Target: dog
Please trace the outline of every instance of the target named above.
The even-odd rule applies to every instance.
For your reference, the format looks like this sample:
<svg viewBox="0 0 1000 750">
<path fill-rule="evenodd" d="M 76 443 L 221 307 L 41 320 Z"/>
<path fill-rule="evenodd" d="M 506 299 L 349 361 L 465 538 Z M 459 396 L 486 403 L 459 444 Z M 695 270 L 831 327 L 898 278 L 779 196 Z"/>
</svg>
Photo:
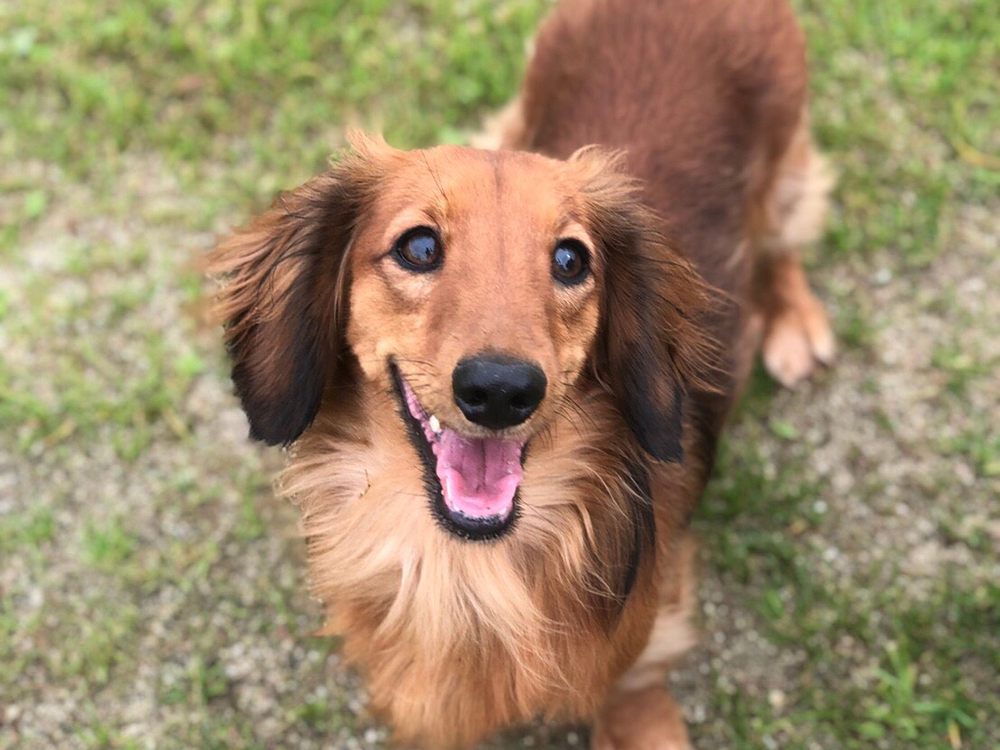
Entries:
<svg viewBox="0 0 1000 750">
<path fill-rule="evenodd" d="M 826 164 L 809 137 L 804 39 L 786 0 L 563 0 L 539 29 L 522 90 L 496 125 L 497 150 L 452 146 L 401 152 L 377 138 L 354 134 L 351 149 L 324 173 L 276 200 L 271 208 L 213 250 L 208 271 L 225 279 L 218 302 L 235 385 L 255 439 L 291 448 L 278 490 L 299 504 L 313 593 L 327 608 L 324 632 L 343 634 L 345 655 L 367 676 L 372 709 L 394 727 L 396 740 L 436 748 L 466 748 L 499 729 L 541 717 L 593 722 L 592 746 L 598 750 L 690 747 L 681 712 L 665 688 L 665 674 L 693 642 L 694 579 L 689 519 L 710 474 L 717 438 L 760 347 L 769 372 L 790 386 L 833 357 L 834 341 L 826 314 L 807 284 L 798 251 L 821 233 L 830 183 Z"/>
</svg>

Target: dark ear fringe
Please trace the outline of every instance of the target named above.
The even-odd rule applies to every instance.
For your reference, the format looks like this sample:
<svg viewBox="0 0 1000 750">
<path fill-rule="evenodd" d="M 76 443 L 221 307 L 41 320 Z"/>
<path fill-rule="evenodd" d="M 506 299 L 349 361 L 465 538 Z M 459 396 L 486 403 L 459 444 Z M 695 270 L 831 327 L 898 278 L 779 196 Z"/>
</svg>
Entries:
<svg viewBox="0 0 1000 750">
<path fill-rule="evenodd" d="M 584 482 L 577 491 L 586 496 L 608 492 L 607 500 L 615 507 L 605 506 L 604 513 L 591 515 L 586 547 L 589 561 L 584 570 L 582 593 L 587 604 L 586 608 L 602 631 L 610 635 L 617 626 L 642 571 L 654 565 L 657 553 L 657 532 L 649 469 L 641 451 L 633 445 L 623 444 L 589 457 L 588 464 L 600 477 L 600 487 Z"/>
<path fill-rule="evenodd" d="M 660 461 L 679 461 L 683 459 L 682 432 L 684 394 L 697 390 L 710 391 L 721 361 L 717 344 L 708 334 L 703 322 L 711 309 L 713 292 L 692 266 L 660 233 L 664 221 L 641 203 L 637 183 L 621 171 L 621 156 L 588 149 L 571 157 L 583 170 L 587 217 L 600 247 L 604 272 L 603 326 L 593 360 L 596 378 L 613 393 L 628 424 L 644 451 Z"/>
<path fill-rule="evenodd" d="M 385 167 L 376 153 L 384 144 L 354 136 L 355 152 L 332 164 L 329 170 L 293 191 L 279 195 L 269 210 L 220 244 L 207 258 L 204 271 L 224 281 L 212 313 L 225 327 L 225 341 L 233 361 L 232 378 L 251 426 L 251 437 L 272 445 L 292 443 L 312 422 L 320 406 L 324 388 L 335 374 L 336 362 L 342 350 L 348 287 L 346 258 L 356 225 Z"/>
</svg>

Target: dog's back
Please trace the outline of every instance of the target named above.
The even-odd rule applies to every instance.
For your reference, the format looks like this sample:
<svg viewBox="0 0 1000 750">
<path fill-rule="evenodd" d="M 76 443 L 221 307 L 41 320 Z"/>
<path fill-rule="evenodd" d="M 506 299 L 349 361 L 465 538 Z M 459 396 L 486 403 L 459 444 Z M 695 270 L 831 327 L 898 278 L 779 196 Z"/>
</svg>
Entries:
<svg viewBox="0 0 1000 750">
<path fill-rule="evenodd" d="M 711 407 L 717 427 L 740 386 L 758 341 L 749 329 L 753 275 L 758 269 L 749 246 L 782 230 L 779 201 L 791 193 L 791 204 L 802 207 L 801 185 L 811 184 L 820 164 L 812 155 L 805 113 L 807 75 L 804 38 L 786 0 L 564 0 L 541 27 L 520 99 L 506 125 L 506 146 L 564 158 L 591 143 L 625 151 L 629 171 L 642 181 L 646 203 L 664 218 L 664 231 L 694 263 L 705 279 L 736 304 L 721 303 L 708 324 L 726 353 L 729 376 L 717 384 L 727 397 Z"/>
<path fill-rule="evenodd" d="M 594 143 L 626 150 L 630 171 L 644 181 L 648 204 L 671 222 L 667 230 L 710 282 L 730 292 L 740 292 L 730 267 L 734 248 L 744 236 L 751 199 L 764 190 L 773 165 L 786 149 L 800 119 L 805 95 L 806 73 L 804 40 L 785 0 L 570 0 L 557 7 L 540 32 L 524 89 L 522 147 L 564 159 L 581 146 Z"/>
</svg>

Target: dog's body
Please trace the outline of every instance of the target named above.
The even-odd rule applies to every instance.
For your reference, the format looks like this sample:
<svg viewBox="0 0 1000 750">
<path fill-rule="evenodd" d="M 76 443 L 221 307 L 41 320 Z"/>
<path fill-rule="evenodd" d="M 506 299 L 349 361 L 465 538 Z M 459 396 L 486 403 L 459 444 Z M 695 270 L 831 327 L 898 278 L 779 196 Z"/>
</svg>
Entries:
<svg viewBox="0 0 1000 750">
<path fill-rule="evenodd" d="M 691 550 L 685 527 L 709 474 L 717 435 L 745 377 L 762 332 L 768 368 L 790 383 L 833 354 L 826 318 L 807 288 L 794 250 L 821 226 L 825 182 L 805 122 L 805 67 L 802 37 L 784 0 L 565 1 L 542 27 L 522 94 L 503 119 L 503 147 L 545 155 L 454 148 L 406 153 L 361 140 L 354 154 L 290 195 L 215 252 L 213 272 L 232 275 L 221 301 L 237 386 L 256 438 L 294 445 L 282 487 L 301 507 L 314 592 L 329 608 L 329 630 L 345 635 L 345 652 L 367 675 L 373 707 L 392 723 L 400 739 L 435 746 L 468 746 L 495 729 L 541 716 L 598 720 L 593 743 L 603 748 L 686 747 L 683 724 L 661 681 L 671 661 L 690 646 Z M 483 389 L 467 398 L 467 369 L 490 367 Z M 578 148 L 592 144 L 624 150 L 626 162 Z"/>
</svg>

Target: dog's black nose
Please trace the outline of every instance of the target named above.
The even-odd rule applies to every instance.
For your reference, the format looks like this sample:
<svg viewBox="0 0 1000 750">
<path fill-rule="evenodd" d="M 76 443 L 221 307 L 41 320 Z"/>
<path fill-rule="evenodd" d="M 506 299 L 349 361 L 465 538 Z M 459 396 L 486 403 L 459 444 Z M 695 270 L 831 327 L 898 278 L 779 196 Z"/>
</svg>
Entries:
<svg viewBox="0 0 1000 750">
<path fill-rule="evenodd" d="M 536 365 L 530 362 L 496 355 L 486 355 L 462 359 L 454 369 L 452 381 L 455 401 L 465 416 L 472 422 L 490 429 L 500 429 L 515 426 L 527 420 L 540 404 L 545 394 L 547 382 L 544 372 Z"/>
</svg>

